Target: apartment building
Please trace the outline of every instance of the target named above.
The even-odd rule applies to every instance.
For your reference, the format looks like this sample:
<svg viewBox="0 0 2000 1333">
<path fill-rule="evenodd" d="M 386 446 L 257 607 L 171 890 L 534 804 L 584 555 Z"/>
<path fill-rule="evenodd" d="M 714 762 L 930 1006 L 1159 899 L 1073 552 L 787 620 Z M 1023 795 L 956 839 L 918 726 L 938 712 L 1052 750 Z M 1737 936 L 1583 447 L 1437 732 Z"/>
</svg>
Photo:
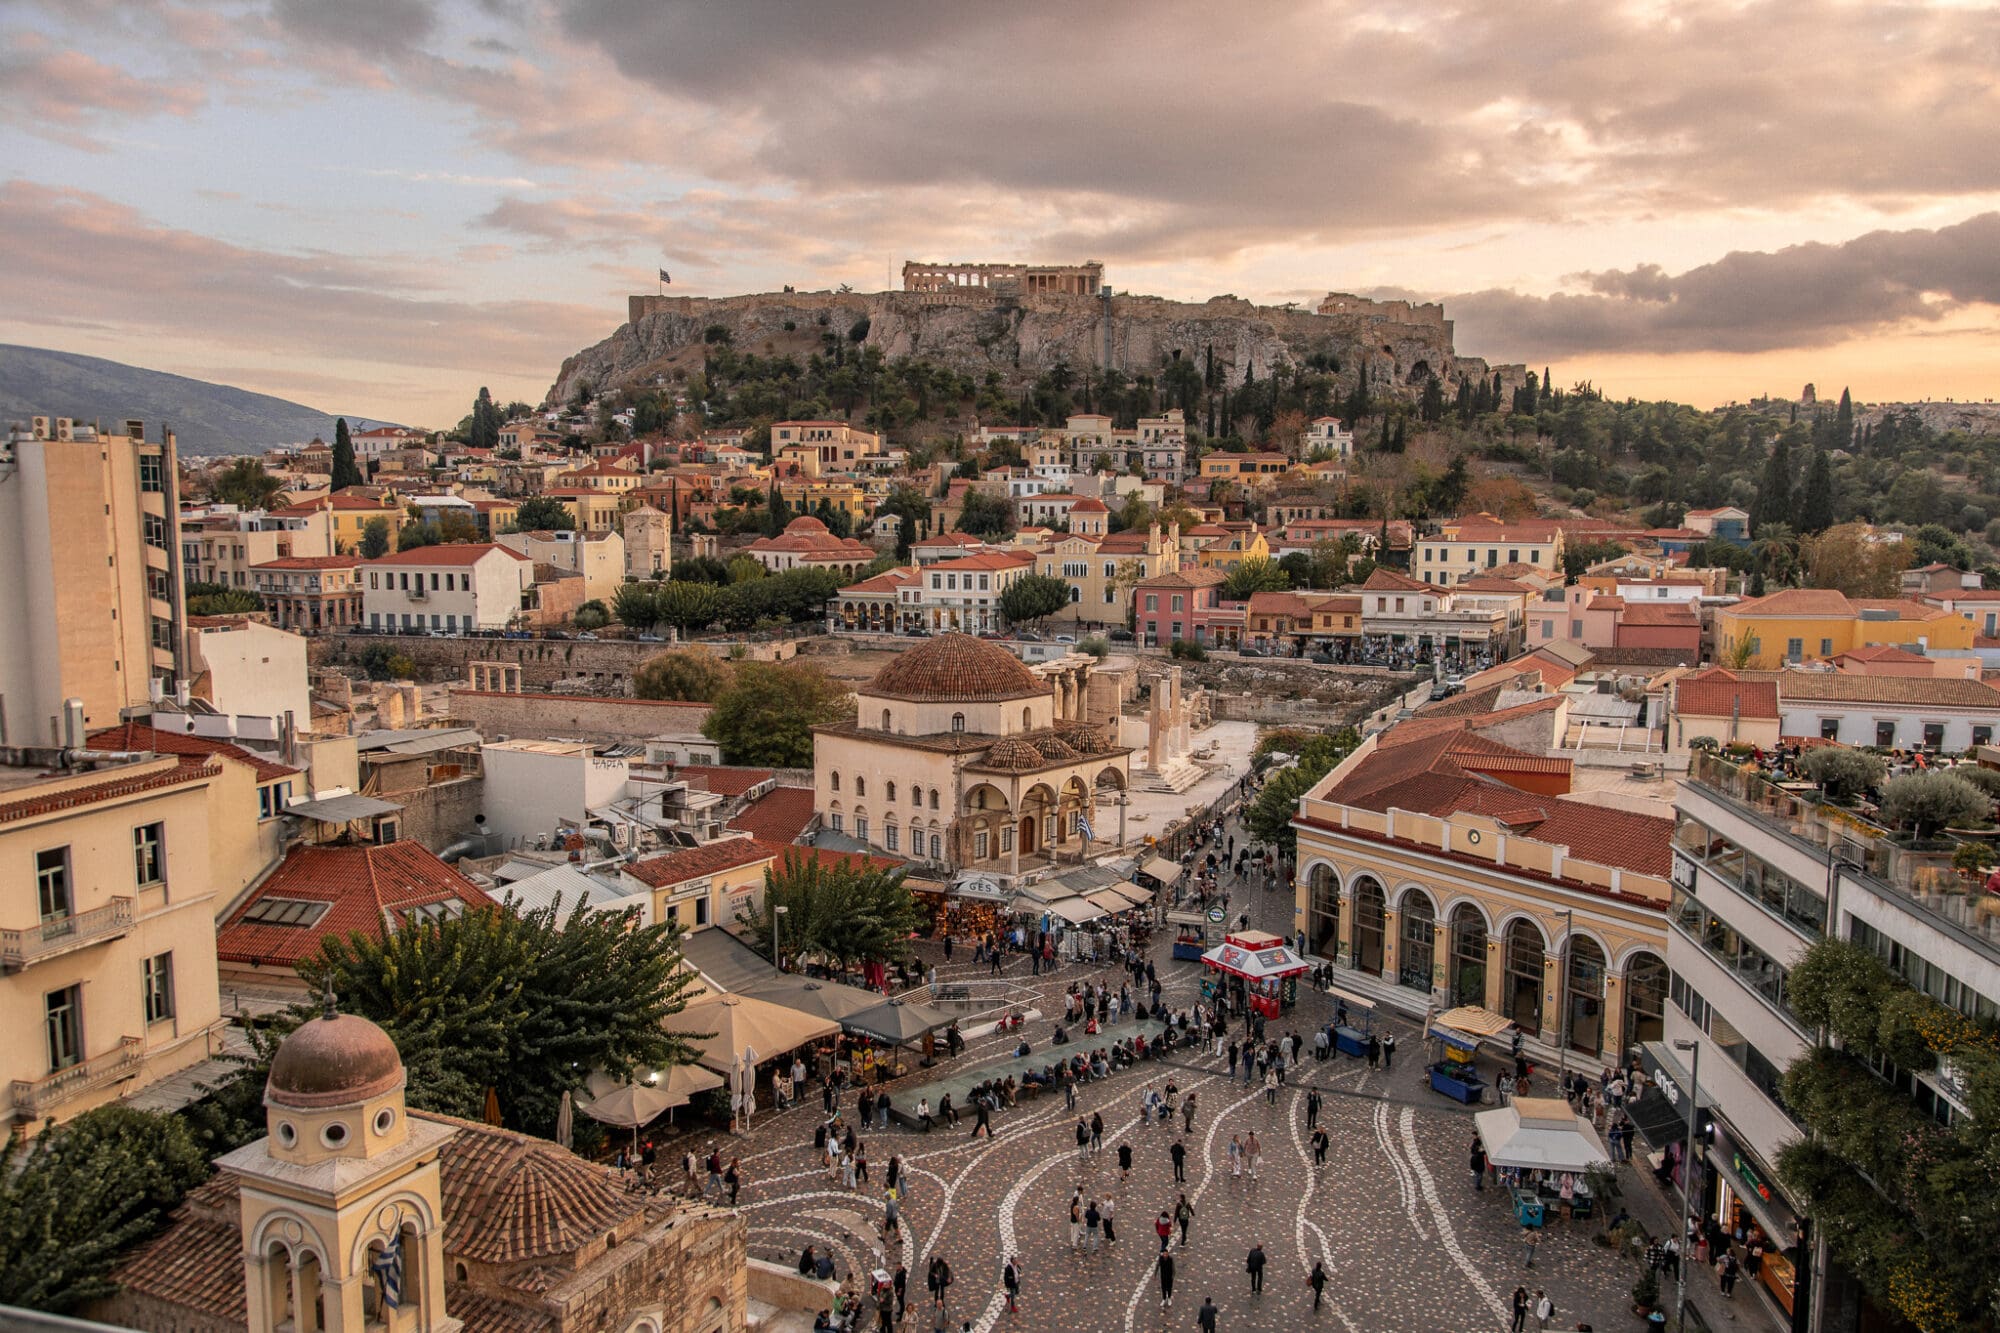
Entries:
<svg viewBox="0 0 2000 1333">
<path fill-rule="evenodd" d="M 1474 576 L 1451 588 L 1421 581 L 1379 566 L 1359 588 L 1364 633 L 1397 644 L 1440 644 L 1453 652 L 1461 649 L 1488 653 L 1498 661 L 1521 648 L 1529 592 L 1525 587 L 1494 576 Z"/>
<path fill-rule="evenodd" d="M 1450 585 L 1509 564 L 1526 564 L 1537 570 L 1561 571 L 1564 545 L 1563 530 L 1553 522 L 1508 523 L 1484 512 L 1476 515 L 1445 521 L 1436 534 L 1417 538 L 1410 571 L 1423 583 Z"/>
<path fill-rule="evenodd" d="M 279 559 L 323 557 L 334 554 L 331 512 L 321 508 L 298 513 L 289 508 L 273 512 L 239 510 L 234 506 L 218 506 L 182 516 L 181 539 L 185 577 L 188 583 L 207 583 L 245 591 L 256 591 L 255 567 Z"/>
<path fill-rule="evenodd" d="M 1302 446 L 1308 454 L 1323 451 L 1335 458 L 1345 460 L 1353 457 L 1355 450 L 1353 434 L 1336 417 L 1324 416 L 1315 419 L 1306 427 Z"/>
<path fill-rule="evenodd" d="M 267 561 L 251 566 L 252 586 L 264 610 L 279 628 L 302 633 L 345 630 L 364 622 L 360 556 L 352 554 L 292 556 Z"/>
<path fill-rule="evenodd" d="M 579 576 L 583 582 L 582 600 L 599 599 L 609 601 L 628 572 L 624 537 L 616 531 L 546 531 L 501 533 L 495 540 L 497 544 L 534 562 Z"/>
<path fill-rule="evenodd" d="M 957 631 L 979 634 L 1001 630 L 1007 623 L 999 602 L 1007 588 L 1034 569 L 1034 558 L 1030 554 L 992 551 L 936 563 L 920 571 L 921 580 L 916 586 L 915 601 L 919 623 L 934 633 Z"/>
<path fill-rule="evenodd" d="M 1949 609 L 1908 598 L 1855 599 L 1831 589 L 1785 589 L 1761 598 L 1750 598 L 1716 610 L 1714 617 L 1717 658 L 1730 666 L 1767 669 L 1832 658 L 1865 646 L 1897 646 L 1921 653 L 1937 651 L 1969 652 L 1973 646 L 1975 623 Z"/>
<path fill-rule="evenodd" d="M 1216 570 L 1196 568 L 1183 571 L 1169 566 L 1166 570 L 1141 580 L 1134 588 L 1134 629 L 1141 646 L 1164 649 L 1179 640 L 1213 646 L 1238 643 L 1245 627 L 1245 611 L 1240 604 L 1223 604 L 1219 596 L 1228 576 Z"/>
<path fill-rule="evenodd" d="M 1076 414 L 1068 418 L 1063 429 L 1041 437 L 1054 449 L 1049 461 L 1061 461 L 1073 474 L 1138 471 L 1150 479 L 1177 485 L 1186 478 L 1186 425 L 1182 409 L 1168 409 L 1157 417 L 1139 418 L 1131 430 L 1116 428 L 1111 417 L 1101 414 Z"/>
<path fill-rule="evenodd" d="M 857 429 L 844 421 L 778 421 L 770 427 L 771 456 L 775 464 L 792 475 L 816 478 L 825 473 L 853 471 L 858 464 L 881 451 L 880 435 Z"/>
<path fill-rule="evenodd" d="M 532 583 L 534 564 L 526 557 L 499 545 L 474 543 L 417 547 L 362 564 L 364 610 L 370 630 L 427 630 L 437 634 L 506 629 L 523 611 L 523 598 Z"/>
<path fill-rule="evenodd" d="M 115 757 L 65 768 L 62 750 L 13 751 L 0 770 L 0 875 L 17 888 L 0 901 L 0 1029 L 10 1036 L 0 1047 L 0 1113 L 9 1123 L 64 1119 L 125 1095 L 207 1058 L 220 1021 L 206 792 L 218 773 L 211 762 L 182 763 L 172 757 Z M 82 741 L 78 724 L 71 718 L 69 745 Z"/>
<path fill-rule="evenodd" d="M 1787 988 L 1790 971 L 1807 947 L 1830 934 L 1876 953 L 1915 989 L 1977 1021 L 2000 1021 L 2000 917 L 1983 914 L 1972 896 L 1937 892 L 1938 866 L 1949 881 L 1949 857 L 1913 853 L 1853 811 L 1837 812 L 1776 786 L 1754 768 L 1699 754 L 1677 797 L 1668 963 L 1672 974 L 1664 1040 L 1644 1047 L 1645 1063 L 1684 1094 L 1694 1088 L 1694 1061 L 1674 1043 L 1691 1041 L 1699 1050 L 1699 1099 L 1715 1126 L 1699 1145 L 1704 1169 L 1695 1173 L 1695 1211 L 1730 1224 L 1747 1217 L 1776 1241 L 1754 1290 L 1772 1325 L 1792 1327 L 1801 1266 L 1809 1263 L 1826 1319 L 1851 1300 L 1851 1284 L 1822 1248 L 1805 1254 L 1792 1244 L 1802 1209 L 1775 1168 L 1778 1151 L 1802 1133 L 1781 1100 L 1778 1081 L 1786 1068 L 1815 1045 L 1816 1034 L 1793 1012 Z M 1971 1113 L 1966 1089 L 1947 1062 L 1924 1073 L 1887 1067 L 1879 1074 L 1926 1113 L 1946 1125 Z M 1666 1131 L 1678 1133 L 1686 1111 Z"/>
<path fill-rule="evenodd" d="M 64 418 L 35 417 L 30 429 L 13 429 L 0 445 L 0 618 L 0 744 L 54 744 L 66 699 L 81 699 L 86 726 L 115 722 L 122 709 L 146 704 L 155 680 L 170 688 L 184 678 L 184 605 L 176 446 L 172 433 L 148 442 L 141 421 L 127 420 L 113 433 Z"/>
<path fill-rule="evenodd" d="M 362 493 L 352 487 L 271 511 L 272 518 L 291 519 L 323 514 L 329 526 L 333 552 L 354 553 L 360 550 L 372 521 L 380 520 L 387 530 L 390 547 L 394 548 L 400 528 L 405 520 L 405 512 L 393 495 L 374 493 L 376 488 L 368 488 L 369 493 Z"/>
</svg>

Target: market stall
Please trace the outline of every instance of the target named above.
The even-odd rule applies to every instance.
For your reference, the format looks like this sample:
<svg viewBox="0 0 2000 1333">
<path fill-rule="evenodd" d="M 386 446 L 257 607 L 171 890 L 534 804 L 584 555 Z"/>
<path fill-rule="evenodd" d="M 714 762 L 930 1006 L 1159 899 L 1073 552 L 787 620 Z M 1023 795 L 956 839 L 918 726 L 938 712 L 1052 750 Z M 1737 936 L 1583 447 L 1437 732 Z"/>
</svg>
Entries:
<svg viewBox="0 0 2000 1333">
<path fill-rule="evenodd" d="M 1564 1098 L 1516 1098 L 1511 1104 L 1474 1114 L 1476 1132 L 1486 1149 L 1488 1163 L 1499 1172 L 1502 1184 L 1509 1189 L 1518 1222 L 1527 1226 L 1539 1226 L 1546 1208 L 1560 1202 L 1567 1204 L 1572 1216 L 1589 1216 L 1596 1204 L 1587 1177 L 1592 1168 L 1609 1168 L 1611 1158 L 1589 1120 L 1577 1114 Z"/>
<path fill-rule="evenodd" d="M 1200 958 L 1209 972 L 1203 983 L 1203 994 L 1211 997 L 1220 989 L 1226 989 L 1255 1012 L 1274 1019 L 1296 1003 L 1297 978 L 1309 970 L 1310 965 L 1286 945 L 1280 937 L 1260 930 L 1225 934 L 1223 943 L 1203 953 Z"/>
<path fill-rule="evenodd" d="M 1175 960 L 1198 961 L 1222 932 L 1223 910 L 1218 908 L 1205 913 L 1193 911 L 1171 910 L 1166 917 L 1167 926 L 1174 934 L 1171 953 Z"/>
<path fill-rule="evenodd" d="M 1374 1000 L 1356 993 L 1331 987 L 1328 992 L 1335 1004 L 1334 1046 L 1339 1053 L 1357 1057 L 1365 1057 L 1372 1032 L 1375 1004 Z"/>
</svg>

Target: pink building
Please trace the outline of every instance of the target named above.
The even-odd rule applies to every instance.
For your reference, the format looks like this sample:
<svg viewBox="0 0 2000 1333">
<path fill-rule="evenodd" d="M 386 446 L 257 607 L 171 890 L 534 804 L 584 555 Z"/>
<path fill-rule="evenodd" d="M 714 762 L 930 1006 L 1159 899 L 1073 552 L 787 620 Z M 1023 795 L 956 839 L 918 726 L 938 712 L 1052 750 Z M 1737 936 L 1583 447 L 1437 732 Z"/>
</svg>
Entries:
<svg viewBox="0 0 2000 1333">
<path fill-rule="evenodd" d="M 1166 648 L 1176 639 L 1209 645 L 1237 642 L 1242 632 L 1244 611 L 1242 603 L 1222 604 L 1219 593 L 1228 576 L 1214 569 L 1193 568 L 1166 572 L 1139 582 L 1134 589 L 1134 629 L 1141 646 Z"/>
</svg>

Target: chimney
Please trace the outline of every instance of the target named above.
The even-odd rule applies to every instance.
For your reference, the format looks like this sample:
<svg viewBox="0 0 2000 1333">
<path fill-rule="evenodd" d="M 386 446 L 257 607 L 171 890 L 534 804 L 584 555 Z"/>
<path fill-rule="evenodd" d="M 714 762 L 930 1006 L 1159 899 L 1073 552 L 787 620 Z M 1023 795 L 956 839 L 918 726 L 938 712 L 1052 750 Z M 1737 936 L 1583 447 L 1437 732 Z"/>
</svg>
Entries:
<svg viewBox="0 0 2000 1333">
<path fill-rule="evenodd" d="M 70 696 L 63 701 L 61 719 L 61 746 L 66 749 L 85 749 L 85 708 L 82 699 Z"/>
</svg>

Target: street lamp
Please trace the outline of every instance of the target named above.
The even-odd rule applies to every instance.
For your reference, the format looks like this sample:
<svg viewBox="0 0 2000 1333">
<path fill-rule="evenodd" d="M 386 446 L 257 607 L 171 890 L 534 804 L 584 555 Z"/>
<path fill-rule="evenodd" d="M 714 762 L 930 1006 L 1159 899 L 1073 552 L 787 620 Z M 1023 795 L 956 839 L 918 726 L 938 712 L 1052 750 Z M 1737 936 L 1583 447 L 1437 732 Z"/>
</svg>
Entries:
<svg viewBox="0 0 2000 1333">
<path fill-rule="evenodd" d="M 1676 1050 L 1691 1053 L 1691 1063 L 1688 1124 L 1685 1140 L 1682 1173 L 1683 1202 L 1677 1248 L 1686 1250 L 1694 1184 L 1694 1147 L 1699 1115 L 1699 1043 L 1693 1040 L 1676 1040 L 1672 1043 Z M 1677 1283 L 1675 1329 L 1685 1329 L 1686 1275 L 1690 1256 L 1682 1252 L 1676 1266 Z"/>
<path fill-rule="evenodd" d="M 780 942 L 780 926 L 781 918 L 789 911 L 785 905 L 774 905 L 772 911 L 773 955 L 774 969 L 782 973 Z"/>
</svg>

